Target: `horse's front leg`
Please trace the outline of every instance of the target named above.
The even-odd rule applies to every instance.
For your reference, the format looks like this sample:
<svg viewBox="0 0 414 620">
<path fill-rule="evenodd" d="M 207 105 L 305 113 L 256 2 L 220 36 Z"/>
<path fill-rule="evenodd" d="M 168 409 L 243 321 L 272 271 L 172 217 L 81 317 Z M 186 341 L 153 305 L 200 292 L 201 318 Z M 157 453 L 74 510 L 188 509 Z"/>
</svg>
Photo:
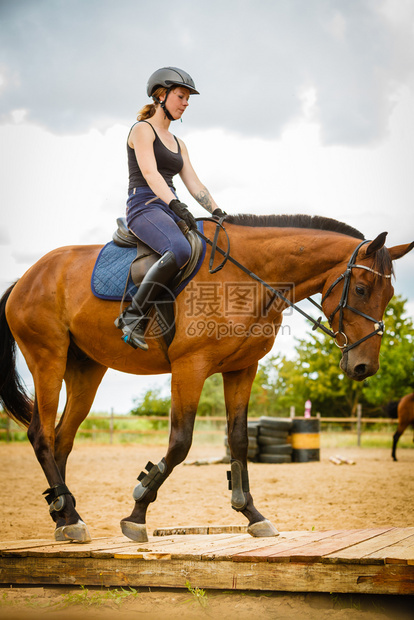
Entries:
<svg viewBox="0 0 414 620">
<path fill-rule="evenodd" d="M 264 517 L 254 506 L 253 498 L 250 492 L 247 464 L 248 442 L 247 420 L 248 406 L 252 385 L 257 369 L 257 363 L 243 370 L 225 373 L 223 374 L 228 430 L 228 439 L 231 456 L 231 469 L 228 473 L 229 487 L 232 492 L 231 503 L 233 509 L 243 514 L 249 520 L 248 531 L 254 537 L 277 536 L 278 532 L 271 522 Z"/>
<path fill-rule="evenodd" d="M 186 369 L 173 369 L 171 395 L 171 418 L 169 444 L 166 455 L 158 464 L 148 463 L 145 471 L 141 472 L 138 477 L 139 484 L 134 488 L 133 495 L 135 505 L 131 515 L 121 521 L 121 529 L 124 535 L 132 540 L 145 543 L 148 539 L 146 527 L 146 515 L 149 504 L 155 501 L 160 487 L 171 473 L 174 468 L 185 459 L 190 449 L 192 441 L 194 422 L 198 404 L 205 377 L 198 376 L 194 370 L 188 370 L 188 364 Z"/>
</svg>

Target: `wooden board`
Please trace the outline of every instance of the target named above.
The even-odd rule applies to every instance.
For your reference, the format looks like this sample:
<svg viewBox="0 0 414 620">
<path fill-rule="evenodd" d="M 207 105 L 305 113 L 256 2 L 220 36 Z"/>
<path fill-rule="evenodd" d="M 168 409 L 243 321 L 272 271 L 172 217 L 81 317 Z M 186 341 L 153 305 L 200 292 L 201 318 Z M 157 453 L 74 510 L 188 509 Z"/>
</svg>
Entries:
<svg viewBox="0 0 414 620">
<path fill-rule="evenodd" d="M 185 535 L 192 534 L 207 535 L 214 534 L 237 533 L 247 533 L 247 525 L 217 525 L 215 526 L 186 526 L 166 528 L 160 528 L 153 531 L 153 536 L 162 536 Z"/>
<path fill-rule="evenodd" d="M 0 543 L 0 584 L 57 584 L 90 586 L 173 587 L 185 588 L 188 580 L 193 587 L 223 589 L 262 590 L 296 592 L 321 592 L 391 594 L 414 594 L 414 528 L 368 528 L 359 530 L 283 532 L 277 537 L 265 538 L 253 538 L 245 533 L 232 532 L 230 527 L 226 533 L 151 536 L 146 543 L 135 543 L 122 536 L 96 539 L 86 544 L 78 544 L 45 540 L 15 541 Z M 201 528 L 182 528 L 193 533 Z"/>
<path fill-rule="evenodd" d="M 395 563 L 400 564 L 405 562 L 410 565 L 414 565 L 414 535 L 399 541 L 383 550 L 374 552 L 368 556 L 371 559 L 376 558 L 378 554 L 385 555 L 385 563 Z"/>
<path fill-rule="evenodd" d="M 362 541 L 373 538 L 389 530 L 383 528 L 377 529 L 360 530 L 336 533 L 313 542 L 297 547 L 290 553 L 289 560 L 291 562 L 299 561 L 307 563 L 319 561 L 326 555 L 340 550 L 349 548 Z M 287 555 L 278 552 L 267 559 L 269 561 L 279 561 Z"/>
<path fill-rule="evenodd" d="M 297 536 L 286 541 L 282 541 L 278 539 L 269 539 L 269 545 L 262 549 L 254 549 L 235 554 L 232 559 L 237 562 L 258 562 L 262 561 L 266 562 L 280 553 L 281 560 L 283 556 L 289 562 L 290 555 L 294 550 L 303 546 L 310 542 L 318 542 L 339 532 L 336 530 L 324 532 L 302 532 Z"/>
<path fill-rule="evenodd" d="M 409 564 L 405 552 L 404 557 L 398 558 L 394 552 L 405 548 L 410 545 L 411 536 L 414 534 L 414 528 L 391 528 L 379 536 L 375 536 L 357 544 L 326 555 L 323 559 L 325 562 L 344 563 L 348 564 L 353 563 L 374 565 L 375 563 L 382 564 L 386 563 L 389 547 L 393 548 L 394 557 L 395 563 L 404 564 Z M 409 543 L 405 543 L 406 539 L 408 539 Z"/>
</svg>

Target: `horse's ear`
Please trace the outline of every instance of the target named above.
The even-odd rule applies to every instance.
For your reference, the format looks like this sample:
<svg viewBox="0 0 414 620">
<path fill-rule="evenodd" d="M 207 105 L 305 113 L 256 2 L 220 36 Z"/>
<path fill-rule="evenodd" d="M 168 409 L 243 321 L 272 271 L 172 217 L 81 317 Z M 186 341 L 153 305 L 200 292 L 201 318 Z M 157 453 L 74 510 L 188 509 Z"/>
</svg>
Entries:
<svg viewBox="0 0 414 620">
<path fill-rule="evenodd" d="M 392 260 L 395 260 L 400 258 L 409 252 L 414 248 L 414 242 L 409 243 L 411 244 L 407 244 L 391 247 L 393 248 L 388 248 L 389 253 Z"/>
<path fill-rule="evenodd" d="M 375 253 L 383 247 L 385 243 L 386 237 L 388 233 L 387 232 L 383 232 L 377 236 L 377 238 L 370 242 L 366 249 L 366 256 L 369 256 Z"/>
</svg>

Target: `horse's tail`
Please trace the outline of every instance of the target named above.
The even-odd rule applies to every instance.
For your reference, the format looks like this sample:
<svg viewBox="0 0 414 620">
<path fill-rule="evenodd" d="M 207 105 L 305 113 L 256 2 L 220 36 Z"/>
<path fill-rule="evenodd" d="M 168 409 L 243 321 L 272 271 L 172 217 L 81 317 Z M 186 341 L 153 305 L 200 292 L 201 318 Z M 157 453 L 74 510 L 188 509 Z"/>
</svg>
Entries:
<svg viewBox="0 0 414 620">
<path fill-rule="evenodd" d="M 16 370 L 16 343 L 6 319 L 5 310 L 7 301 L 15 285 L 14 283 L 4 294 L 0 301 L 0 404 L 11 418 L 28 428 L 32 417 L 33 403 L 27 394 L 24 386 Z"/>
<path fill-rule="evenodd" d="M 398 406 L 400 401 L 395 401 L 395 400 L 387 403 L 384 407 L 384 411 L 385 413 L 388 417 L 397 419 L 398 417 Z"/>
</svg>

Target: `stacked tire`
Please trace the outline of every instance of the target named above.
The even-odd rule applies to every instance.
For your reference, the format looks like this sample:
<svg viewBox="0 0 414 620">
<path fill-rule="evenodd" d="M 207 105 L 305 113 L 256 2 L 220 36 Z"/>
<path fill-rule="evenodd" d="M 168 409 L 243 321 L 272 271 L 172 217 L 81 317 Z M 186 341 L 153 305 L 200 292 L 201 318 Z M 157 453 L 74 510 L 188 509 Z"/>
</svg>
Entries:
<svg viewBox="0 0 414 620">
<path fill-rule="evenodd" d="M 258 458 L 259 448 L 258 444 L 259 420 L 248 421 L 248 460 L 252 461 L 257 462 Z M 228 441 L 228 437 L 226 434 L 224 442 L 226 449 L 226 456 L 230 458 L 230 451 Z"/>
<path fill-rule="evenodd" d="M 262 463 L 292 463 L 292 445 L 288 441 L 288 436 L 290 435 L 292 427 L 292 420 L 288 419 L 262 416 L 259 421 L 258 426 L 258 433 L 257 437 L 258 451 L 257 460 Z"/>
</svg>

